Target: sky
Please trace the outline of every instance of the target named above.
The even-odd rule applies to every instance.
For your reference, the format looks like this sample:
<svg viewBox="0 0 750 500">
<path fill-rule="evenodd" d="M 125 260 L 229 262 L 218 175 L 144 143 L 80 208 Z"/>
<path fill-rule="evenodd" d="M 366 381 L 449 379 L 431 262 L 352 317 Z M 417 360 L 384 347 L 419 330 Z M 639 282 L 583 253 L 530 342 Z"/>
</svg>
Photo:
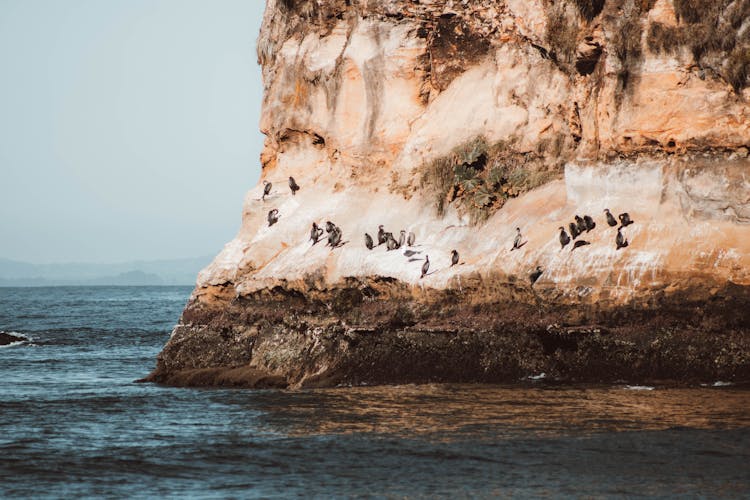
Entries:
<svg viewBox="0 0 750 500">
<path fill-rule="evenodd" d="M 239 228 L 243 196 L 258 181 L 263 137 L 258 130 L 262 84 L 254 50 L 265 2 L 258 0 L 0 0 L 0 257 L 36 263 L 83 262 L 114 262 L 215 255 Z"/>
</svg>

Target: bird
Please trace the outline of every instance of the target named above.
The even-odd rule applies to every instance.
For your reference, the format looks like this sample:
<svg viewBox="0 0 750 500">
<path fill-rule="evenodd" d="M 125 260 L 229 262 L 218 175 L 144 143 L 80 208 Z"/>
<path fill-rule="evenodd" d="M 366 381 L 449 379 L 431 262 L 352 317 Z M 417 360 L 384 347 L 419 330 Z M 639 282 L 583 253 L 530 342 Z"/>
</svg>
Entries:
<svg viewBox="0 0 750 500">
<path fill-rule="evenodd" d="M 411 232 L 408 233 L 407 241 L 407 245 L 411 247 L 412 246 L 414 246 L 415 240 L 415 233 Z"/>
<path fill-rule="evenodd" d="M 265 198 L 265 197 L 270 194 L 272 187 L 272 183 L 265 180 L 263 181 L 264 187 L 262 198 L 263 202 Z"/>
<path fill-rule="evenodd" d="M 575 219 L 577 227 L 578 233 L 581 234 L 586 231 L 587 228 L 584 219 L 577 215 L 575 215 Z"/>
<path fill-rule="evenodd" d="M 575 249 L 583 246 L 590 245 L 590 242 L 583 240 L 577 240 L 574 244 L 572 249 L 571 250 L 571 251 L 575 250 Z"/>
<path fill-rule="evenodd" d="M 579 233 L 577 225 L 575 223 L 571 222 L 569 225 L 569 229 L 571 234 L 572 239 L 576 239 L 580 233 Z"/>
<path fill-rule="evenodd" d="M 386 232 L 386 243 L 387 251 L 398 249 L 399 247 L 398 243 L 390 232 Z"/>
<path fill-rule="evenodd" d="M 340 241 L 341 233 L 340 229 L 336 225 L 330 221 L 326 221 L 326 231 L 328 234 L 328 240 L 325 246 L 329 245 L 334 246 L 333 242 L 337 233 Z"/>
<path fill-rule="evenodd" d="M 516 228 L 517 233 L 512 247 L 511 250 L 519 249 L 522 245 L 522 237 L 520 228 Z"/>
<path fill-rule="evenodd" d="M 288 183 L 290 188 L 293 195 L 297 194 L 296 193 L 300 188 L 293 177 L 291 176 L 290 175 Z"/>
<path fill-rule="evenodd" d="M 323 231 L 323 229 L 318 226 L 316 222 L 313 222 L 310 234 L 310 238 L 313 242 L 313 245 L 317 243 L 322 235 Z"/>
<path fill-rule="evenodd" d="M 541 266 L 536 266 L 536 269 L 530 273 L 529 277 L 532 286 L 539 278 L 543 273 L 544 272 Z"/>
<path fill-rule="evenodd" d="M 380 245 L 386 242 L 386 237 L 385 235 L 386 233 L 383 228 L 383 225 L 379 225 L 379 227 L 377 235 L 378 241 L 378 245 Z"/>
<path fill-rule="evenodd" d="M 278 210 L 279 209 L 273 209 L 268 212 L 268 214 L 267 218 L 269 227 L 273 225 L 277 222 L 279 217 Z"/>
<path fill-rule="evenodd" d="M 406 232 L 405 230 L 401 230 L 399 240 L 398 239 L 399 248 L 404 245 L 406 238 Z"/>
<path fill-rule="evenodd" d="M 429 269 L 430 262 L 429 261 L 429 257 L 430 256 L 426 255 L 425 260 L 422 266 L 420 279 L 424 277 L 427 273 Z"/>
<path fill-rule="evenodd" d="M 622 227 L 625 227 L 635 222 L 630 219 L 630 215 L 626 212 L 618 215 L 618 217 L 620 221 Z"/>
<path fill-rule="evenodd" d="M 374 246 L 372 238 L 368 233 L 365 233 L 365 243 L 366 247 L 370 250 L 372 250 Z"/>
<path fill-rule="evenodd" d="M 567 233 L 566 234 L 565 230 L 563 226 L 559 227 L 560 232 L 559 239 L 561 246 L 561 250 L 568 244 L 569 244 L 571 240 Z"/>
<path fill-rule="evenodd" d="M 588 215 L 584 215 L 583 219 L 586 227 L 586 232 L 590 231 L 596 227 L 596 224 L 592 217 Z"/>
<path fill-rule="evenodd" d="M 616 238 L 616 250 L 627 247 L 629 243 L 621 231 L 622 228 L 618 228 L 618 230 Z"/>
<path fill-rule="evenodd" d="M 613 227 L 617 225 L 617 221 L 616 220 L 608 208 L 605 208 L 604 211 L 606 215 L 607 222 L 610 227 Z"/>
<path fill-rule="evenodd" d="M 334 227 L 334 229 L 329 235 L 328 240 L 328 244 L 330 244 L 331 248 L 335 248 L 339 245 L 341 241 L 342 233 L 338 227 Z"/>
<path fill-rule="evenodd" d="M 454 248 L 451 253 L 451 268 L 459 262 L 459 254 Z"/>
</svg>

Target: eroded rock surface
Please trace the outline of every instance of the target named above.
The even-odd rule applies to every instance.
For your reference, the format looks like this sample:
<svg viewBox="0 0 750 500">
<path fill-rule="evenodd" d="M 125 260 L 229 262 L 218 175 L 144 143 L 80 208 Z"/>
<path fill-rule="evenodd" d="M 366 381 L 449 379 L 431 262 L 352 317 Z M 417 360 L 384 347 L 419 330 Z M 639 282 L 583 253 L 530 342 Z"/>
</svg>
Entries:
<svg viewBox="0 0 750 500">
<path fill-rule="evenodd" d="M 241 231 L 200 275 L 191 300 L 149 379 L 179 385 L 301 386 L 438 381 L 508 381 L 542 372 L 565 380 L 750 380 L 750 212 L 748 86 L 750 23 L 740 15 L 750 2 L 707 2 L 706 15 L 698 19 L 672 0 L 620 1 L 268 0 L 258 48 L 265 84 L 261 129 L 266 134 L 262 179 L 273 182 L 271 194 L 262 200 L 262 183 L 247 192 Z M 364 232 L 375 238 L 380 223 L 397 237 L 400 229 L 416 234 L 415 246 L 392 251 L 365 248 Z M 567 229 L 575 214 L 592 216 L 597 227 L 579 237 L 591 243 L 571 252 L 572 243 L 561 250 L 558 226 Z M 342 228 L 343 244 L 335 249 L 309 241 L 310 225 L 329 220 Z M 628 213 L 635 222 L 622 230 L 629 246 L 616 249 L 617 228 L 607 225 L 603 209 Z M 269 227 L 265 220 L 270 209 L 279 209 L 279 222 Z M 292 175 L 302 189 L 293 196 L 285 183 Z M 517 226 L 526 244 L 512 251 Z M 432 265 L 423 279 L 419 268 L 428 254 Z M 529 276 L 539 265 L 543 272 L 532 287 Z M 461 253 L 458 265 L 450 266 L 453 248 Z M 720 29 L 723 44 L 711 38 Z"/>
</svg>

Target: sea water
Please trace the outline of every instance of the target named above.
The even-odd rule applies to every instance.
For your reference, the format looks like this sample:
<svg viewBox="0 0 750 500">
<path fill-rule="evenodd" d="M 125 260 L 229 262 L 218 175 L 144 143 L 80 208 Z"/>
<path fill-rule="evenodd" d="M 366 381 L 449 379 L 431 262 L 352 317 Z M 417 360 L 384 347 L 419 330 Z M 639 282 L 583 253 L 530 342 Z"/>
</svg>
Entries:
<svg viewBox="0 0 750 500">
<path fill-rule="evenodd" d="M 444 385 L 361 387 L 293 391 L 267 390 L 177 389 L 133 382 L 150 371 L 191 291 L 186 287 L 59 287 L 51 288 L 0 288 L 0 330 L 22 334 L 28 341 L 0 349 L 0 497 L 216 498 L 313 497 L 467 498 L 501 496 L 596 497 L 750 497 L 750 390 L 706 380 L 706 387 L 674 388 L 627 385 L 599 386 L 556 386 L 539 374 L 513 385 Z"/>
</svg>

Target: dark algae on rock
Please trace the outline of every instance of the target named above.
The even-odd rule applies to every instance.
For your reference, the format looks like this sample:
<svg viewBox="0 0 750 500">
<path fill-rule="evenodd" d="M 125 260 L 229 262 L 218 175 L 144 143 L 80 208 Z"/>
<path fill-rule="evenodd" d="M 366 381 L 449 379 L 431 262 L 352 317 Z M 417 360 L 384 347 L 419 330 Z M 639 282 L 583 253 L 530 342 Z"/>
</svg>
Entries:
<svg viewBox="0 0 750 500">
<path fill-rule="evenodd" d="M 745 287 L 727 287 L 704 297 L 684 294 L 640 304 L 599 309 L 598 304 L 549 302 L 520 285 L 507 285 L 506 296 L 493 300 L 482 290 L 457 290 L 429 291 L 419 297 L 401 283 L 380 283 L 367 287 L 350 285 L 331 290 L 304 294 L 279 288 L 247 297 L 209 303 L 193 298 L 148 380 L 173 385 L 265 387 L 314 387 L 339 385 L 447 382 L 513 382 L 542 372 L 551 380 L 578 382 L 655 382 L 694 383 L 717 380 L 750 381 L 750 291 Z"/>
</svg>

